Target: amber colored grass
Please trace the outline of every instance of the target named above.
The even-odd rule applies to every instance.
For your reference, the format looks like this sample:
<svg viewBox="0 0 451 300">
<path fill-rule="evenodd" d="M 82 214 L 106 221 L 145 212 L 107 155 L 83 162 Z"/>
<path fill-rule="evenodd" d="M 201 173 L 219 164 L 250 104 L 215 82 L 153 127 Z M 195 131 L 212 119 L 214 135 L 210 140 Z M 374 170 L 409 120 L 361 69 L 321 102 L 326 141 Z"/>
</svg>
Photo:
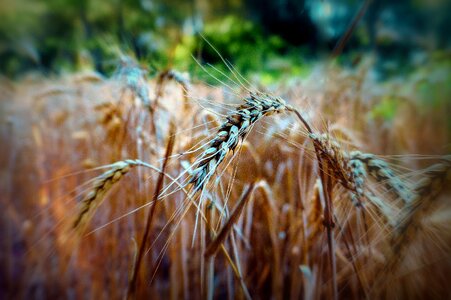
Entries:
<svg viewBox="0 0 451 300">
<path fill-rule="evenodd" d="M 1 138 L 3 148 L 0 154 L 2 186 L 0 228 L 0 298 L 45 298 L 146 299 L 153 298 L 194 299 L 207 298 L 342 299 L 431 297 L 446 299 L 449 294 L 448 274 L 451 269 L 451 227 L 448 169 L 427 167 L 440 162 L 449 145 L 446 109 L 439 106 L 423 112 L 415 92 L 401 95 L 410 100 L 392 122 L 369 117 L 373 107 L 381 102 L 384 94 L 396 94 L 397 86 L 383 85 L 368 78 L 363 67 L 353 75 L 337 68 L 315 72 L 329 81 L 325 87 L 313 74 L 310 79 L 279 89 L 276 96 L 257 91 L 232 68 L 218 89 L 194 81 L 188 86 L 167 72 L 154 80 L 104 79 L 81 74 L 56 80 L 32 79 L 2 85 Z M 129 165 L 132 161 L 137 167 L 127 173 Z M 433 177 L 441 170 L 439 180 Z"/>
</svg>

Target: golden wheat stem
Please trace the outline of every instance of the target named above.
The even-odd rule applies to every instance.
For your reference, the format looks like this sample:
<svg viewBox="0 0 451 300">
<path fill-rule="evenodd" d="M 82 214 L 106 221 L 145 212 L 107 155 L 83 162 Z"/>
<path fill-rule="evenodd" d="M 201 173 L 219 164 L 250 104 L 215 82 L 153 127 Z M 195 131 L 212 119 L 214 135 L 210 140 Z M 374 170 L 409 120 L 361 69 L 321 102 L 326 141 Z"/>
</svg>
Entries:
<svg viewBox="0 0 451 300">
<path fill-rule="evenodd" d="M 324 224 L 326 228 L 327 238 L 329 263 L 331 267 L 332 275 L 332 295 L 334 300 L 338 298 L 338 288 L 336 275 L 337 271 L 335 253 L 334 234 L 333 229 L 334 225 L 333 214 L 333 204 L 331 200 L 332 186 L 332 179 L 330 175 L 326 174 L 326 164 L 323 160 L 323 157 L 320 145 L 314 141 L 313 143 L 319 168 L 319 175 L 323 189 L 321 194 L 324 198 L 325 202 L 324 211 Z M 303 117 L 299 111 L 290 106 L 289 105 L 288 110 L 295 113 L 295 114 L 301 122 L 306 128 L 310 136 L 315 135 L 308 123 Z"/>
<path fill-rule="evenodd" d="M 134 271 L 129 282 L 129 286 L 127 294 L 127 299 L 134 299 L 136 296 L 137 281 L 137 277 L 139 273 L 142 260 L 146 249 L 147 241 L 149 238 L 152 221 L 156 210 L 157 200 L 160 194 L 163 187 L 164 176 L 166 168 L 173 150 L 174 145 L 175 141 L 175 126 L 173 122 L 171 122 L 171 127 L 169 131 L 169 140 L 167 146 L 164 160 L 161 171 L 159 174 L 153 197 L 152 205 L 148 213 L 146 225 L 144 234 L 143 234 L 137 258 L 135 264 Z"/>
<path fill-rule="evenodd" d="M 229 218 L 226 223 L 221 229 L 214 239 L 207 247 L 205 251 L 204 256 L 209 257 L 215 254 L 220 246 L 224 241 L 228 235 L 233 226 L 237 221 L 250 197 L 255 187 L 255 183 L 253 183 L 247 187 L 238 201 L 238 203 L 233 210 Z"/>
</svg>

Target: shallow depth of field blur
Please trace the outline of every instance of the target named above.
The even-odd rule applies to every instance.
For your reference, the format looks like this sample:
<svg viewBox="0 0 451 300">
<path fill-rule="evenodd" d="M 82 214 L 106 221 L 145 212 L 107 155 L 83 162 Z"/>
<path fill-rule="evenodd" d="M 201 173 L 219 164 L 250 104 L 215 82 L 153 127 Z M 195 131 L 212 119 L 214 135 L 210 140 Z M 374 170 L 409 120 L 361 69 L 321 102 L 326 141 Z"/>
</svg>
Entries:
<svg viewBox="0 0 451 300">
<path fill-rule="evenodd" d="M 451 42 L 451 1 L 441 0 L 222 0 L 34 0 L 2 0 L 0 10 L 0 299 L 381 299 L 449 299 L 451 263 Z M 262 118 L 221 165 L 201 192 L 190 198 L 181 187 L 190 174 L 189 170 L 228 115 L 252 90 L 271 93 L 299 110 L 317 134 L 323 133 L 338 143 L 343 152 L 372 153 L 384 163 L 415 204 L 407 202 L 396 188 L 367 174 L 361 206 L 356 205 L 338 179 L 330 190 L 333 226 L 328 227 L 317 159 L 311 137 L 294 115 L 286 112 Z M 109 189 L 82 231 L 69 229 L 94 183 L 114 162 L 136 158 L 154 167 L 135 166 Z M 427 183 L 428 194 L 415 195 Z M 174 143 L 171 157 L 165 154 L 170 143 Z M 165 177 L 159 175 L 165 161 Z M 207 253 L 217 241 L 215 253 Z M 162 179 L 162 191 L 158 192 L 158 181 Z"/>
</svg>

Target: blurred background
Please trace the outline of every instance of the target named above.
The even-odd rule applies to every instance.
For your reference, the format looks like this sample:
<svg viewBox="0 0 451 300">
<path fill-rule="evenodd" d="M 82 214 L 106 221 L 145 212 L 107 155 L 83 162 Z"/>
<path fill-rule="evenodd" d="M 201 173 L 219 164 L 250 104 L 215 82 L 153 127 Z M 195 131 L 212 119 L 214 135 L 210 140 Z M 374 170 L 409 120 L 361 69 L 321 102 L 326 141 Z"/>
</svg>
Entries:
<svg viewBox="0 0 451 300">
<path fill-rule="evenodd" d="M 113 225 L 87 237 L 78 248 L 64 242 L 66 232 L 58 225 L 76 215 L 75 202 L 83 200 L 96 168 L 122 159 L 137 158 L 159 166 L 165 150 L 163 141 L 171 120 L 176 120 L 181 151 L 196 148 L 205 135 L 214 132 L 213 124 L 238 93 L 215 80 L 211 73 L 226 81 L 229 72 L 220 54 L 261 91 L 270 91 L 306 111 L 306 118 L 322 132 L 330 132 L 342 138 L 343 149 L 357 149 L 385 157 L 412 188 L 437 156 L 451 153 L 451 0 L 61 0 L 0 0 L 0 167 L 0 299 L 124 299 L 138 243 L 144 233 L 144 209 L 116 223 L 116 218 L 148 201 L 157 180 L 135 170 L 125 177 L 123 186 L 109 195 L 92 223 L 92 229 L 108 223 Z M 246 155 L 239 163 L 248 172 L 237 172 L 237 182 L 250 183 L 255 173 L 269 183 L 272 200 L 262 207 L 256 199 L 242 216 L 239 250 L 247 284 L 255 298 L 298 299 L 297 295 L 312 293 L 322 299 L 331 299 L 332 270 L 326 262 L 326 244 L 318 185 L 314 185 L 313 151 L 306 151 L 306 134 L 286 117 L 258 128 Z M 345 299 L 363 299 L 378 278 L 386 280 L 395 295 L 375 298 L 398 298 L 449 299 L 451 259 L 450 195 L 443 182 L 444 192 L 433 212 L 426 216 L 424 232 L 407 241 L 407 272 L 402 268 L 386 277 L 377 272 L 391 257 L 393 237 L 382 231 L 376 234 L 375 243 L 368 243 L 366 221 L 357 214 L 346 216 L 352 204 L 340 194 L 336 197 L 338 216 L 343 218 L 343 227 L 336 226 L 339 259 L 340 294 Z M 202 263 L 203 249 L 200 245 L 211 238 L 208 234 L 192 248 L 190 240 L 197 222 L 194 212 L 184 220 L 166 255 L 160 256 L 164 243 L 172 238 L 172 213 L 186 200 L 174 193 L 152 226 L 152 235 L 160 237 L 142 269 L 140 291 L 143 297 L 199 299 L 204 291 L 199 274 L 213 265 Z M 220 299 L 233 296 L 241 283 L 233 277 L 227 262 L 220 257 L 215 266 L 218 271 L 209 285 Z M 398 207 L 411 209 L 395 202 L 382 183 L 369 181 L 368 191 L 376 191 L 388 201 L 387 215 L 405 221 Z M 358 284 L 351 267 L 354 256 L 362 269 L 368 289 Z M 307 181 L 298 192 L 297 171 L 305 157 Z M 343 228 L 353 227 L 356 219 L 356 238 L 349 250 Z M 378 215 L 368 228 L 391 228 L 390 218 L 382 220 Z M 173 177 L 182 172 L 177 163 L 172 165 Z M 211 197 L 220 199 L 224 190 L 218 188 Z M 170 74 L 189 74 L 189 80 L 179 79 Z M 238 199 L 241 190 L 234 188 L 231 199 Z M 156 277 L 154 285 L 150 283 L 154 265 Z M 181 95 L 188 110 L 181 109 Z M 257 160 L 249 149 L 255 149 Z"/>
<path fill-rule="evenodd" d="M 133 56 L 152 74 L 170 67 L 189 72 L 193 75 L 206 76 L 196 66 L 193 56 L 203 63 L 210 63 L 219 68 L 225 68 L 211 47 L 207 47 L 200 34 L 217 48 L 219 52 L 246 76 L 255 76 L 263 84 L 294 76 L 300 78 L 307 75 L 318 60 L 331 59 L 345 66 L 354 66 L 367 56 L 374 60 L 374 72 L 379 79 L 405 75 L 427 64 L 449 64 L 450 56 L 451 1 L 441 0 L 277 0 L 108 0 L 2 0 L 0 6 L 0 72 L 10 78 L 16 78 L 32 72 L 47 75 L 93 69 L 102 74 L 109 75 L 115 70 L 121 55 Z"/>
</svg>

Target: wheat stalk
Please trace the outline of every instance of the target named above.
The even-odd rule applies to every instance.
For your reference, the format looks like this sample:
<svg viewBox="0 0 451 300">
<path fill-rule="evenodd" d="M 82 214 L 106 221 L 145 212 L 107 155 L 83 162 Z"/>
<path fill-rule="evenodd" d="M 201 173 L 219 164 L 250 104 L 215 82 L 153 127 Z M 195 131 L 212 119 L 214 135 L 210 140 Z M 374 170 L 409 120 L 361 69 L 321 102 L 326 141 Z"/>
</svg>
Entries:
<svg viewBox="0 0 451 300">
<path fill-rule="evenodd" d="M 323 209 L 321 204 L 320 195 L 320 189 L 322 189 L 321 182 L 317 180 L 313 188 L 313 192 L 308 206 L 309 210 L 307 217 L 307 222 L 309 229 L 307 236 L 306 243 L 306 248 L 310 248 L 314 245 L 314 241 L 317 239 L 322 227 L 322 222 L 323 220 L 321 215 Z"/>
<path fill-rule="evenodd" d="M 204 253 L 204 257 L 209 257 L 215 254 L 219 248 L 220 245 L 224 242 L 234 225 L 237 221 L 241 214 L 246 204 L 250 199 L 256 185 L 252 183 L 245 189 L 242 195 L 237 202 L 237 204 L 234 208 L 229 218 L 219 232 L 214 238 L 212 242 L 208 245 Z"/>
<path fill-rule="evenodd" d="M 159 174 L 156 185 L 153 197 L 153 204 L 150 209 L 147 216 L 147 220 L 144 233 L 142 237 L 141 242 L 131 277 L 129 283 L 127 294 L 127 299 L 135 299 L 138 280 L 137 276 L 138 276 L 143 258 L 145 254 L 146 245 L 150 235 L 150 230 L 155 213 L 156 210 L 157 200 L 162 190 L 164 179 L 164 177 L 169 160 L 172 153 L 175 142 L 175 123 L 171 122 L 170 124 L 169 137 L 162 167 L 161 171 Z"/>
<path fill-rule="evenodd" d="M 203 189 L 204 186 L 224 159 L 229 151 L 233 151 L 237 147 L 240 138 L 243 139 L 253 125 L 263 117 L 286 110 L 287 106 L 284 100 L 271 96 L 267 94 L 251 92 L 249 96 L 244 99 L 244 103 L 239 106 L 231 113 L 227 116 L 226 120 L 221 126 L 216 135 L 209 144 L 208 148 L 204 152 L 201 156 L 193 165 L 193 171 L 189 182 L 194 185 L 194 193 Z"/>
</svg>

